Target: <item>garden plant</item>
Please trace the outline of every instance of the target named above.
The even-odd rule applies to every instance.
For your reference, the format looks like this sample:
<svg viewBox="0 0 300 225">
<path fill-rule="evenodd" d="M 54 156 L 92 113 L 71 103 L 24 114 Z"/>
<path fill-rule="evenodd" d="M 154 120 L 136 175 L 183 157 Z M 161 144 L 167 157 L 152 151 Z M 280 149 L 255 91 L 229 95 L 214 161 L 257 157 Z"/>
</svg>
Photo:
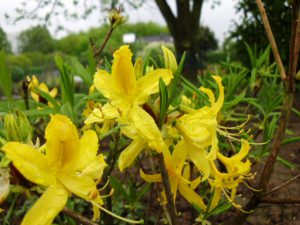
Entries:
<svg viewBox="0 0 300 225">
<path fill-rule="evenodd" d="M 269 194 L 280 189 L 300 177 L 299 175 L 271 190 L 268 185 L 276 161 L 288 168 L 298 167 L 283 157 L 278 156 L 281 146 L 300 141 L 299 131 L 287 128 L 290 115 L 300 117 L 300 111 L 293 106 L 295 91 L 299 91 L 297 67 L 300 42 L 300 25 L 299 0 L 292 1 L 293 19 L 290 49 L 289 65 L 283 65 L 262 2 L 256 0 L 270 45 L 258 52 L 245 44 L 251 63 L 251 68 L 228 61 L 216 66 L 213 72 L 208 71 L 197 77 L 197 83 L 193 83 L 184 77 L 185 53 L 178 61 L 170 48 L 161 45 L 161 53 L 155 57 L 135 57 L 129 45 L 122 45 L 113 52 L 111 61 L 101 55 L 114 30 L 126 22 L 119 11 L 112 11 L 109 17 L 110 27 L 101 45 L 97 46 L 91 40 L 85 65 L 76 59 L 57 54 L 55 62 L 59 75 L 60 86 L 51 87 L 37 76 L 30 74 L 18 84 L 13 82 L 4 50 L 0 54 L 0 86 L 4 97 L 0 103 L 0 221 L 5 224 L 41 225 L 60 224 L 172 224 L 202 224 L 214 224 L 214 217 L 236 210 L 235 216 L 221 224 L 242 224 L 260 203 L 271 201 Z M 79 89 L 74 80 L 74 75 L 80 76 L 84 83 Z M 262 164 L 262 172 L 252 170 L 257 164 Z M 299 204 L 298 199 L 291 199 L 289 203 Z M 241 193 L 248 193 L 246 202 Z"/>
</svg>

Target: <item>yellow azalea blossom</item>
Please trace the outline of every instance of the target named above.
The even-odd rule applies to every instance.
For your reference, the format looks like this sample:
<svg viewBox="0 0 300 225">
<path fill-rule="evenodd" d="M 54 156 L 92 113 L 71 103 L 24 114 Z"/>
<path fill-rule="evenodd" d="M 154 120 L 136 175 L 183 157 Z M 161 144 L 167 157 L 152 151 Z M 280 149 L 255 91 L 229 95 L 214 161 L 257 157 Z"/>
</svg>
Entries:
<svg viewBox="0 0 300 225">
<path fill-rule="evenodd" d="M 190 177 L 190 170 L 189 166 L 185 161 L 185 155 L 184 157 L 185 152 L 182 150 L 181 146 L 176 145 L 172 154 L 172 156 L 169 151 L 164 151 L 164 158 L 167 170 L 169 177 L 171 189 L 173 196 L 174 204 L 176 199 L 177 191 L 190 203 L 195 205 L 205 211 L 206 206 L 201 197 L 193 190 L 198 186 L 200 182 L 200 178 L 197 178 L 193 181 L 189 181 Z M 161 182 L 162 178 L 161 179 L 161 174 L 147 175 L 140 169 L 140 174 L 143 179 L 148 182 Z"/>
<path fill-rule="evenodd" d="M 245 179 L 249 179 L 254 176 L 249 172 L 251 164 L 248 158 L 245 162 L 241 162 L 248 154 L 250 147 L 249 143 L 245 140 L 242 140 L 241 147 L 240 151 L 236 154 L 230 157 L 226 157 L 220 153 L 217 154 L 217 157 L 221 163 L 225 166 L 227 172 L 220 172 L 217 168 L 214 162 L 210 162 L 211 167 L 212 171 L 213 179 L 209 180 L 211 185 L 214 190 L 214 193 L 210 208 L 210 211 L 214 209 L 218 204 L 221 197 L 221 193 L 223 192 L 230 202 L 236 207 L 240 208 L 240 205 L 237 205 L 234 201 L 238 185 Z"/>
<path fill-rule="evenodd" d="M 103 170 L 106 165 L 102 154 L 97 155 L 98 147 L 98 139 L 96 134 L 93 130 L 85 131 L 80 140 L 76 128 L 72 123 L 70 119 L 62 115 L 53 115 L 46 129 L 45 134 L 46 143 L 45 146 L 45 154 L 38 151 L 31 146 L 17 142 L 8 142 L 2 148 L 15 167 L 19 170 L 22 175 L 33 183 L 47 187 L 46 191 L 42 195 L 26 214 L 22 221 L 22 225 L 50 225 L 56 216 L 63 208 L 66 204 L 68 198 L 72 193 L 88 201 L 96 202 L 102 205 L 102 201 L 96 186 L 97 183 L 101 178 Z M 99 209 L 93 204 L 95 216 L 99 216 Z"/>
<path fill-rule="evenodd" d="M 200 90 L 207 94 L 210 100 L 211 106 L 205 106 L 201 108 L 196 110 L 189 108 L 189 113 L 182 116 L 177 120 L 175 126 L 179 132 L 182 136 L 182 139 L 178 145 L 182 150 L 185 154 L 184 156 L 192 161 L 202 175 L 202 180 L 206 180 L 210 176 L 211 170 L 209 164 L 209 160 L 214 160 L 216 157 L 218 149 L 218 141 L 217 137 L 218 123 L 217 118 L 224 101 L 224 88 L 222 85 L 220 76 L 212 76 L 218 85 L 219 89 L 219 96 L 217 102 L 213 93 L 210 89 L 204 88 L 200 88 Z"/>
<path fill-rule="evenodd" d="M 121 116 L 117 120 L 118 123 L 127 125 L 125 129 L 121 129 L 122 133 L 131 138 L 139 140 L 139 139 L 147 140 L 147 144 L 151 148 L 159 152 L 161 152 L 165 146 L 160 132 L 154 120 L 141 106 L 146 103 L 150 95 L 159 92 L 159 80 L 161 77 L 167 86 L 173 77 L 172 71 L 165 69 L 159 69 L 153 70 L 145 75 L 140 77 L 140 73 L 138 69 L 134 67 L 131 60 L 132 58 L 132 53 L 127 45 L 124 45 L 117 50 L 113 55 L 114 57 L 111 74 L 104 70 L 97 70 L 94 79 L 94 84 L 97 90 L 103 94 L 108 99 L 110 104 L 117 109 Z M 134 151 L 136 156 L 140 150 L 141 145 L 136 145 L 133 141 L 121 154 L 119 161 L 119 168 L 122 170 L 129 165 L 127 159 L 132 161 L 132 152 Z"/>
<path fill-rule="evenodd" d="M 48 104 L 51 108 L 53 105 L 37 93 L 36 93 L 35 89 L 37 88 L 42 91 L 49 95 L 53 98 L 55 98 L 57 94 L 57 88 L 52 88 L 54 89 L 50 90 L 49 89 L 45 83 L 39 83 L 39 82 L 35 75 L 33 75 L 32 78 L 29 78 L 27 75 L 27 79 L 30 83 L 29 82 L 29 87 L 30 93 L 35 102 L 40 102 L 46 104 Z"/>
</svg>

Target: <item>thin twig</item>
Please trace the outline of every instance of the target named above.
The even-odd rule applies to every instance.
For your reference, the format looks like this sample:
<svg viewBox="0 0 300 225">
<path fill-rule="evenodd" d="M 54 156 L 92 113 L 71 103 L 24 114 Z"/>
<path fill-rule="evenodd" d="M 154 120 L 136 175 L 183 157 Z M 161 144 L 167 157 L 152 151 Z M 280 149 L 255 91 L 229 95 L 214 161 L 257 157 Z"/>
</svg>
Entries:
<svg viewBox="0 0 300 225">
<path fill-rule="evenodd" d="M 300 199 L 276 199 L 266 198 L 262 198 L 261 201 L 261 203 L 277 204 L 300 204 Z"/>
<path fill-rule="evenodd" d="M 176 225 L 176 214 L 175 207 L 173 201 L 173 196 L 171 190 L 169 178 L 164 160 L 163 154 L 161 153 L 158 154 L 158 159 L 160 170 L 160 172 L 162 177 L 162 181 L 163 187 L 167 200 L 167 208 L 171 221 L 172 224 L 170 225 Z"/>
<path fill-rule="evenodd" d="M 297 175 L 290 179 L 278 186 L 270 190 L 266 195 L 268 195 L 284 187 L 300 177 L 300 174 Z"/>
<path fill-rule="evenodd" d="M 107 34 L 106 35 L 104 40 L 101 45 L 98 49 L 94 49 L 94 58 L 98 58 L 106 45 L 109 39 L 112 34 L 112 33 L 114 30 L 114 29 L 111 25 L 110 28 Z"/>
<path fill-rule="evenodd" d="M 78 222 L 84 225 L 97 225 L 97 224 L 93 222 L 82 216 L 76 212 L 66 207 L 64 207 L 62 211 L 64 214 L 74 219 Z"/>
<path fill-rule="evenodd" d="M 279 70 L 281 77 L 282 80 L 286 80 L 287 78 L 285 70 L 277 47 L 276 42 L 274 38 L 273 33 L 270 26 L 266 13 L 265 9 L 261 0 L 256 0 L 256 2 L 260 12 L 266 32 L 274 55 L 274 57 L 278 65 Z"/>
</svg>

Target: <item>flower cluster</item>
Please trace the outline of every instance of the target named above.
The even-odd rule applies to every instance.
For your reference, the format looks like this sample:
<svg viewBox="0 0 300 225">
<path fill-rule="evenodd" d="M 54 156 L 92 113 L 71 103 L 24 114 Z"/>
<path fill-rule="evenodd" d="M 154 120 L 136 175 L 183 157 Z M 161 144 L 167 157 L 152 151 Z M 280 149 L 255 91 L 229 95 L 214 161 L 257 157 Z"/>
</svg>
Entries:
<svg viewBox="0 0 300 225">
<path fill-rule="evenodd" d="M 98 69 L 94 77 L 94 83 L 90 92 L 99 91 L 107 100 L 105 104 L 94 101 L 88 102 L 89 107 L 84 111 L 85 125 L 81 139 L 75 126 L 68 117 L 59 114 L 51 115 L 51 119 L 45 131 L 45 137 L 46 143 L 40 147 L 34 146 L 29 140 L 30 134 L 21 139 L 12 138 L 1 148 L 16 169 L 28 180 L 45 188 L 44 192 L 23 218 L 22 225 L 47 225 L 52 223 L 54 219 L 66 204 L 69 197 L 73 194 L 92 203 L 95 220 L 100 216 L 99 208 L 107 212 L 102 206 L 103 202 L 96 185 L 102 180 L 103 169 L 107 166 L 104 155 L 98 153 L 99 149 L 98 137 L 99 133 L 108 131 L 117 126 L 120 130 L 120 134 L 131 142 L 121 151 L 118 160 L 118 167 L 121 172 L 131 166 L 142 151 L 147 152 L 146 156 L 151 157 L 157 154 L 162 155 L 174 204 L 178 193 L 190 203 L 205 212 L 210 212 L 217 207 L 223 194 L 235 207 L 240 207 L 235 201 L 238 185 L 253 176 L 250 172 L 251 164 L 247 157 L 250 147 L 247 140 L 240 138 L 242 131 L 242 126 L 232 127 L 225 127 L 220 124 L 220 112 L 224 102 L 224 90 L 221 77 L 217 76 L 212 77 L 218 88 L 218 97 L 211 89 L 202 87 L 200 89 L 207 97 L 210 104 L 202 107 L 195 107 L 192 100 L 183 95 L 179 105 L 172 105 L 168 98 L 165 115 L 161 116 L 162 85 L 168 93 L 167 87 L 174 82 L 180 73 L 175 57 L 168 48 L 162 47 L 164 58 L 164 68 L 156 68 L 145 66 L 139 57 L 133 65 L 132 60 L 132 53 L 126 44 L 115 51 L 112 67 L 110 72 Z M 51 104 L 40 96 L 40 91 L 54 98 L 57 93 L 56 89 L 49 90 L 44 83 L 39 84 L 34 76 L 30 81 L 31 96 L 37 101 Z M 240 141 L 240 149 L 229 157 L 219 148 L 220 136 Z M 140 168 L 140 176 L 147 182 L 162 182 L 164 178 L 160 172 L 152 168 L 153 174 L 147 174 Z M 0 183 L 6 183 L 5 193 L 0 196 L 0 203 L 7 197 L 7 175 Z M 209 197 L 201 195 L 199 189 L 209 187 Z M 160 200 L 163 204 L 170 201 L 163 190 Z M 7 116 L 7 127 L 17 126 Z M 100 126 L 101 129 L 92 130 L 91 128 Z M 230 134 L 226 130 L 236 131 Z M 17 136 L 13 133 L 12 137 Z"/>
<path fill-rule="evenodd" d="M 240 139 L 241 147 L 239 152 L 229 157 L 224 156 L 219 149 L 218 142 L 218 134 L 231 136 L 218 123 L 218 117 L 224 101 L 224 90 L 221 77 L 217 76 L 212 76 L 218 87 L 219 95 L 217 99 L 211 89 L 201 87 L 200 90 L 207 95 L 211 105 L 195 109 L 185 105 L 185 110 L 175 110 L 170 106 L 171 113 L 167 116 L 161 129 L 159 129 L 155 105 L 151 109 L 149 99 L 155 98 L 155 94 L 159 92 L 159 80 L 162 79 L 167 86 L 171 82 L 177 69 L 177 63 L 173 54 L 169 49 L 163 47 L 165 69 L 146 68 L 145 76 L 139 65 L 142 61 L 138 60 L 133 66 L 131 59 L 132 54 L 128 46 L 123 46 L 115 52 L 111 73 L 104 70 L 98 70 L 94 78 L 94 84 L 97 90 L 103 94 L 108 100 L 106 104 L 96 107 L 86 120 L 85 124 L 96 123 L 103 124 L 103 127 L 117 125 L 121 125 L 121 133 L 132 141 L 122 152 L 118 161 L 118 168 L 122 171 L 133 163 L 142 150 L 151 150 L 155 153 L 163 153 L 166 168 L 169 176 L 174 202 L 178 191 L 187 201 L 203 210 L 212 210 L 218 205 L 222 192 L 234 206 L 239 207 L 234 201 L 238 184 L 251 177 L 249 160 L 243 161 L 246 157 L 250 148 L 248 141 Z M 196 188 L 205 182 L 209 184 L 213 193 L 209 209 L 201 196 L 197 193 Z M 148 182 L 162 182 L 161 174 L 147 175 L 141 170 L 141 177 Z M 189 164 L 192 163 L 196 167 L 199 177 L 191 181 Z M 184 96 L 182 104 L 186 103 L 188 99 Z M 225 167 L 224 171 L 220 169 L 220 163 Z"/>
</svg>

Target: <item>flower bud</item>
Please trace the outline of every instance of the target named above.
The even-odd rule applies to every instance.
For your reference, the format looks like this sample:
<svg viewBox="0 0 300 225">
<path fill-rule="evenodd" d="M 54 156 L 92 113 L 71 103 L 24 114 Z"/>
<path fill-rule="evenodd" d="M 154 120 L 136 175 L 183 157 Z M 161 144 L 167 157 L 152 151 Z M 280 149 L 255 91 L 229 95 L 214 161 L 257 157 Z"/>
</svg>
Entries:
<svg viewBox="0 0 300 225">
<path fill-rule="evenodd" d="M 168 69 L 170 69 L 174 74 L 176 71 L 178 66 L 177 63 L 176 59 L 172 51 L 171 51 L 167 48 L 163 46 L 161 47 L 163 52 L 164 58 L 165 68 Z"/>
<path fill-rule="evenodd" d="M 109 15 L 109 19 L 111 26 L 113 29 L 120 25 L 124 24 L 126 22 L 126 18 L 122 16 L 118 10 L 114 10 L 110 11 Z"/>
<path fill-rule="evenodd" d="M 6 134 L 7 141 L 17 141 L 25 143 L 29 142 L 31 139 L 32 128 L 27 118 L 23 112 L 18 110 L 16 110 L 12 113 L 7 114 L 4 118 L 4 127 Z"/>
</svg>

